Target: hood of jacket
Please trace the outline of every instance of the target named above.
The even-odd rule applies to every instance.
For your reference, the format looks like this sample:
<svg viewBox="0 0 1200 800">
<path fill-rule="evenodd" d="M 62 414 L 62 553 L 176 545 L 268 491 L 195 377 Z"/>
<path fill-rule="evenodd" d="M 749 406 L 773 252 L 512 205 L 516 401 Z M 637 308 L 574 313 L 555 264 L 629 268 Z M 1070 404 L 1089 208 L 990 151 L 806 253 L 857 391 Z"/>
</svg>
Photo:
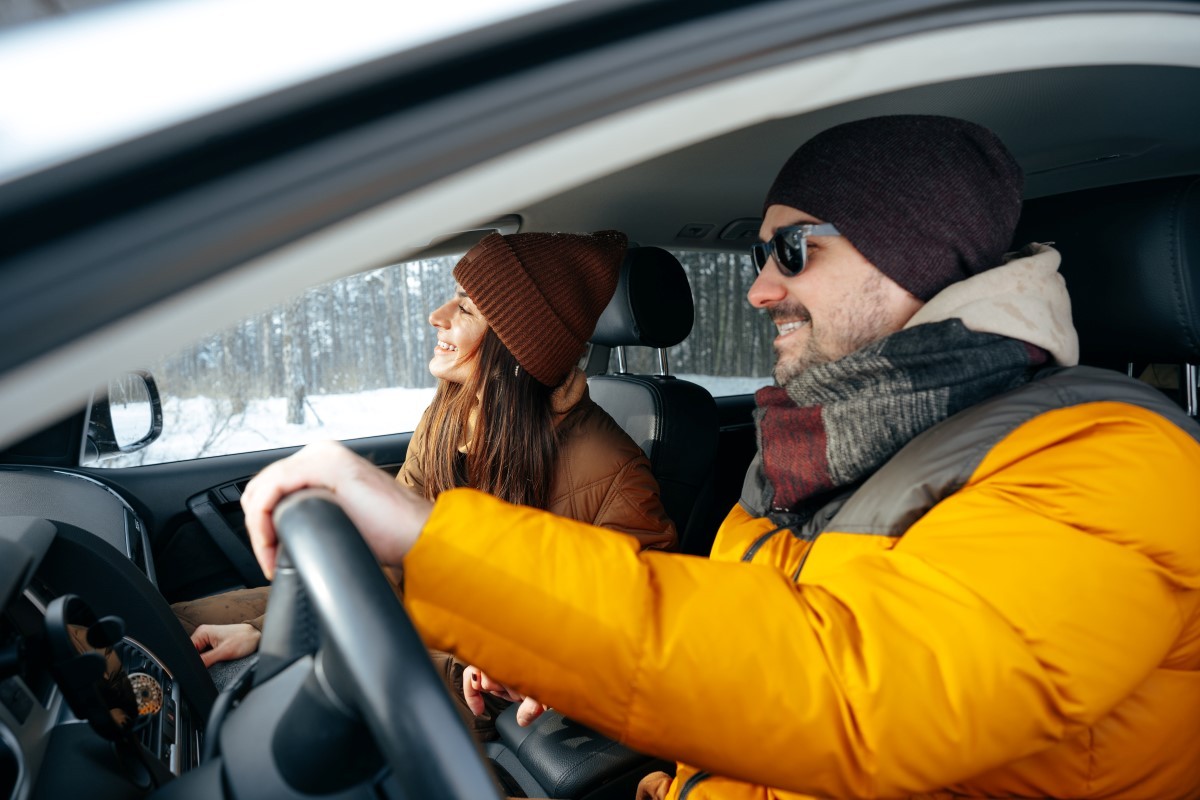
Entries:
<svg viewBox="0 0 1200 800">
<path fill-rule="evenodd" d="M 1070 300 L 1064 279 L 1058 270 L 1062 258 L 1058 251 L 1046 244 L 1033 243 L 1007 256 L 1004 264 L 951 285 L 929 300 L 909 321 L 904 328 L 958 317 L 968 329 L 976 332 L 997 334 L 1026 342 L 1046 350 L 1059 366 L 1072 366 L 1078 364 L 1079 352 L 1078 336 L 1073 324 Z"/>
</svg>

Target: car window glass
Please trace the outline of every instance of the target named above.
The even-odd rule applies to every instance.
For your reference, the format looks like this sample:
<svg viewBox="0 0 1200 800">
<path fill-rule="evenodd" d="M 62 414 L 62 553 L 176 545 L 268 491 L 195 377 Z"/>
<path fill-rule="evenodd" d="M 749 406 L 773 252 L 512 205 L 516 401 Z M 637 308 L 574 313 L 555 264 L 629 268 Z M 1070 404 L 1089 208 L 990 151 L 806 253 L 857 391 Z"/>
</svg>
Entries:
<svg viewBox="0 0 1200 800">
<path fill-rule="evenodd" d="M 163 434 L 145 449 L 108 458 L 95 466 L 125 467 L 300 445 L 320 439 L 348 439 L 412 431 L 432 398 L 436 384 L 427 367 L 437 336 L 428 322 L 429 312 L 453 294 L 452 270 L 458 255 L 407 262 L 330 282 L 149 366 L 162 396 Z M 773 328 L 763 313 L 750 307 L 744 298 L 755 273 L 745 254 L 676 252 L 690 279 L 696 306 L 696 321 L 689 339 L 668 351 L 670 373 L 704 386 L 715 396 L 745 394 L 771 382 Z M 626 348 L 630 371 L 655 372 L 659 360 L 651 348 Z"/>
<path fill-rule="evenodd" d="M 771 372 L 774 360 L 773 341 L 775 330 L 765 312 L 749 306 L 747 293 L 756 275 L 748 254 L 705 251 L 672 251 L 687 272 L 695 306 L 695 320 L 691 334 L 683 343 L 667 349 L 669 374 L 704 386 L 714 397 L 747 394 L 772 383 Z M 658 371 L 658 352 L 652 348 L 628 347 L 626 351 L 628 371 L 636 373 L 654 373 Z M 615 370 L 615 356 L 611 362 Z"/>
<path fill-rule="evenodd" d="M 427 319 L 430 311 L 451 297 L 455 286 L 451 271 L 458 255 L 408 262 L 348 277 L 321 286 L 149 366 L 162 395 L 163 429 L 161 437 L 144 449 L 105 460 L 96 466 L 122 467 L 292 446 L 322 439 L 350 439 L 412 430 L 434 395 L 435 383 L 427 368 L 437 336 Z"/>
</svg>

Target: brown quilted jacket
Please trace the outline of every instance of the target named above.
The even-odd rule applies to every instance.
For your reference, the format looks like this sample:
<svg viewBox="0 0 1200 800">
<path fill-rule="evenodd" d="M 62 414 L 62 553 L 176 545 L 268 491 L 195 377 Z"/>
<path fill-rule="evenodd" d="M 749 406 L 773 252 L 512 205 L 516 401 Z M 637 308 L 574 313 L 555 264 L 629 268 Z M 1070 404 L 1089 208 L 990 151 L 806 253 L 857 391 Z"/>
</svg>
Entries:
<svg viewBox="0 0 1200 800">
<path fill-rule="evenodd" d="M 576 369 L 552 395 L 555 424 L 559 435 L 558 458 L 547 510 L 551 513 L 635 536 L 643 549 L 672 549 L 677 541 L 676 532 L 659 499 L 659 489 L 644 453 L 608 414 L 589 398 L 585 373 Z M 424 488 L 424 477 L 419 465 L 425 446 L 427 419 L 427 415 L 419 422 L 410 442 L 405 462 L 396 480 L 419 492 Z"/>
</svg>

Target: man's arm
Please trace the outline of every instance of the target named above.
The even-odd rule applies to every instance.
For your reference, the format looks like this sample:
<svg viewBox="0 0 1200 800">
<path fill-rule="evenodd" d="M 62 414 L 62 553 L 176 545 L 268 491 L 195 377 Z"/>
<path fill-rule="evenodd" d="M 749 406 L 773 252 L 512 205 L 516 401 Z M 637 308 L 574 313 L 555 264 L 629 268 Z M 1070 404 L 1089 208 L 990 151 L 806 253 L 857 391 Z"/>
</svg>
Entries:
<svg viewBox="0 0 1200 800">
<path fill-rule="evenodd" d="M 938 505 L 891 551 L 867 551 L 840 561 L 820 555 L 847 534 L 824 534 L 798 586 L 777 568 L 637 552 L 633 542 L 463 489 L 443 494 L 407 561 L 410 613 L 432 645 L 451 649 L 503 681 L 640 750 L 680 760 L 731 778 L 823 795 L 902 794 L 939 788 L 1044 749 L 1103 717 L 1159 664 L 1180 628 L 1176 593 L 1194 588 L 1197 553 L 1187 553 L 1193 577 L 1170 560 L 1200 538 L 1178 507 L 1200 476 L 1200 450 L 1190 438 L 1148 413 L 1137 419 L 1122 410 L 1110 415 L 1046 416 L 1024 426 L 1014 447 L 997 447 L 965 489 Z M 1145 531 L 1155 540 L 1132 542 Z"/>
<path fill-rule="evenodd" d="M 261 523 L 286 491 L 314 484 L 334 490 L 381 559 L 407 554 L 408 608 L 427 642 L 483 667 L 494 677 L 636 748 L 738 779 L 818 794 L 902 794 L 942 787 L 1047 748 L 1101 718 L 1156 667 L 1180 630 L 1179 593 L 1200 589 L 1200 532 L 1182 508 L 1200 475 L 1200 449 L 1188 436 L 1148 412 L 1094 405 L 1042 415 L 995 448 L 963 490 L 939 504 L 910 530 L 896 549 L 836 559 L 821 555 L 846 534 L 827 533 L 817 542 L 799 586 L 770 565 L 726 563 L 638 550 L 633 540 L 463 489 L 442 494 L 435 510 L 347 452 L 318 445 L 265 471 L 243 498 L 252 537 L 266 569 L 273 566 L 274 531 Z"/>
</svg>

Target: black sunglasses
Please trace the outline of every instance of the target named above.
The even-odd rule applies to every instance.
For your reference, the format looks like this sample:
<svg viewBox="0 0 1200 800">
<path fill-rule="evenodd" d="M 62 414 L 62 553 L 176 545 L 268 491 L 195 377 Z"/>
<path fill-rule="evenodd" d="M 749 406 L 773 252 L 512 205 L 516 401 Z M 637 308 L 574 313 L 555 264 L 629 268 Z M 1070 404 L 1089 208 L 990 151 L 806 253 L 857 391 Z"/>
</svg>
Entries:
<svg viewBox="0 0 1200 800">
<path fill-rule="evenodd" d="M 812 236 L 836 236 L 841 235 L 833 224 L 821 223 L 819 224 L 804 224 L 782 227 L 778 229 L 769 241 L 753 243 L 750 248 L 757 274 L 762 272 L 773 254 L 780 271 L 785 277 L 792 277 L 803 271 L 807 263 L 807 237 Z"/>
</svg>

